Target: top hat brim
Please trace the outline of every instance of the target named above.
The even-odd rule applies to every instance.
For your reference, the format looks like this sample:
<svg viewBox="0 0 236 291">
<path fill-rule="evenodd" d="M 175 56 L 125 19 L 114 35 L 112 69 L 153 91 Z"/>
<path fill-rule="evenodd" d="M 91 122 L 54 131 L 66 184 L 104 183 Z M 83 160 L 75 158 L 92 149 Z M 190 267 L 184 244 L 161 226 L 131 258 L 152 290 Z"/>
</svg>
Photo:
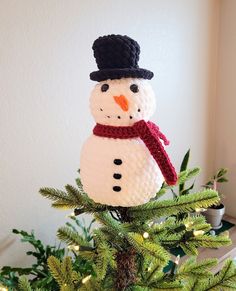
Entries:
<svg viewBox="0 0 236 291">
<path fill-rule="evenodd" d="M 99 81 L 97 82 L 104 81 L 110 79 L 114 79 L 129 78 L 133 78 L 152 79 L 154 75 L 153 72 L 150 71 L 145 69 L 139 68 L 123 68 L 119 69 L 115 68 L 117 69 L 104 69 L 92 72 L 91 74 L 90 72 L 90 79 L 94 81 Z"/>
</svg>

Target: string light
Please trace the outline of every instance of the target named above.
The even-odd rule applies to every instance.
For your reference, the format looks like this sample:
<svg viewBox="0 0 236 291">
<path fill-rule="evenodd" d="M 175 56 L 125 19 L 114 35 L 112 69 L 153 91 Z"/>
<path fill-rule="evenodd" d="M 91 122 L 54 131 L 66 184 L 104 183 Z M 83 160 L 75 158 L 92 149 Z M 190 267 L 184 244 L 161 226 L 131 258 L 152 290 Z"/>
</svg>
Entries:
<svg viewBox="0 0 236 291">
<path fill-rule="evenodd" d="M 177 273 L 178 266 L 180 261 L 180 255 L 176 256 L 178 257 L 175 257 L 174 263 L 171 269 L 171 274 L 173 275 Z"/>
<path fill-rule="evenodd" d="M 82 283 L 85 284 L 90 280 L 92 276 L 90 275 L 88 275 L 88 276 L 82 279 Z"/>
<path fill-rule="evenodd" d="M 148 226 L 151 227 L 154 225 L 154 221 L 150 221 L 152 222 L 148 223 Z"/>
<path fill-rule="evenodd" d="M 185 224 L 186 229 L 189 229 L 193 224 L 193 222 L 191 221 L 187 222 Z"/>
<path fill-rule="evenodd" d="M 80 250 L 80 246 L 78 245 L 69 245 L 68 248 L 70 250 L 79 251 Z"/>
<path fill-rule="evenodd" d="M 195 208 L 195 212 L 198 214 L 202 213 L 200 212 L 204 212 L 208 209 L 202 208 Z"/>
<path fill-rule="evenodd" d="M 76 245 L 75 247 L 74 245 L 74 250 L 77 251 L 79 251 L 80 247 L 81 246 Z"/>
<path fill-rule="evenodd" d="M 148 232 L 144 232 L 143 234 L 143 238 L 146 239 L 149 237 L 149 233 Z"/>
<path fill-rule="evenodd" d="M 194 230 L 193 232 L 194 236 L 204 235 L 202 234 L 206 233 L 202 230 Z"/>
<path fill-rule="evenodd" d="M 68 215 L 65 217 L 70 218 L 75 217 L 75 213 L 73 212 Z"/>
<path fill-rule="evenodd" d="M 195 211 L 197 214 L 201 212 L 201 208 L 195 208 Z"/>
<path fill-rule="evenodd" d="M 177 266 L 179 264 L 180 260 L 180 255 L 178 255 L 175 260 L 174 262 Z"/>
</svg>

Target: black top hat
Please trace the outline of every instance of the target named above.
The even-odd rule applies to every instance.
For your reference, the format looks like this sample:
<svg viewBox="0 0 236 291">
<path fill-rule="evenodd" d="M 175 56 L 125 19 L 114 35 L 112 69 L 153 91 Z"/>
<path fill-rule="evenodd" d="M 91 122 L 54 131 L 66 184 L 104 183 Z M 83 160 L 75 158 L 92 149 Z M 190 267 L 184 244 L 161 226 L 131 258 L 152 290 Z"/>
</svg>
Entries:
<svg viewBox="0 0 236 291">
<path fill-rule="evenodd" d="M 103 81 L 109 79 L 115 79 L 126 78 L 130 77 L 135 78 L 151 79 L 154 74 L 150 71 L 145 69 L 139 68 L 138 63 L 140 51 L 140 47 L 138 43 L 134 40 L 127 36 L 116 35 L 111 35 L 100 37 L 94 41 L 93 48 L 94 52 L 94 56 L 99 70 L 95 71 L 90 74 L 90 79 L 96 81 Z"/>
</svg>

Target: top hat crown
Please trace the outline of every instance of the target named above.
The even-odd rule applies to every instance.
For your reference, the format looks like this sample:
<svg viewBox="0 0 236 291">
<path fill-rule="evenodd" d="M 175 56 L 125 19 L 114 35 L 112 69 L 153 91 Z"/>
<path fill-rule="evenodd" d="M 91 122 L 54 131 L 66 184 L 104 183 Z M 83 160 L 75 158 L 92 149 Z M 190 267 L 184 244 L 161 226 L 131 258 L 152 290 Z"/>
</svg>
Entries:
<svg viewBox="0 0 236 291">
<path fill-rule="evenodd" d="M 138 43 L 130 37 L 126 36 L 116 35 L 115 34 L 100 37 L 94 41 L 93 46 L 94 55 L 99 70 L 95 71 L 90 74 L 90 79 L 96 81 L 103 81 L 109 79 L 113 79 L 130 78 L 128 77 L 137 78 L 150 79 L 153 77 L 153 73 L 150 71 L 145 69 L 139 68 L 138 64 L 140 51 L 140 47 Z"/>
</svg>

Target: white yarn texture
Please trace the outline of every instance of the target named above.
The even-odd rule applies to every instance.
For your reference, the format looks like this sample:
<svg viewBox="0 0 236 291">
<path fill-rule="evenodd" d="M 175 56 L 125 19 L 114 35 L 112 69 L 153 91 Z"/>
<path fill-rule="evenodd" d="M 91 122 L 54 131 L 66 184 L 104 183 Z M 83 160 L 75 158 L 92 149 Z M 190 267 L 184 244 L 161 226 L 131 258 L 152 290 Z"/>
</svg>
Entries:
<svg viewBox="0 0 236 291">
<path fill-rule="evenodd" d="M 129 207 L 144 204 L 154 197 L 161 187 L 164 179 L 158 166 L 145 145 L 140 138 L 126 139 L 120 139 L 100 137 L 92 134 L 83 145 L 81 153 L 80 166 L 81 179 L 84 190 L 95 202 L 107 205 Z M 96 122 L 104 125 L 121 126 L 127 126 L 132 125 L 136 122 L 143 119 L 147 121 L 153 113 L 155 108 L 155 95 L 147 80 L 126 78 L 118 80 L 109 80 L 98 83 L 93 90 L 90 99 L 90 106 L 92 114 Z M 114 96 L 119 96 L 124 95 L 128 101 L 128 110 L 124 111 L 114 100 Z M 136 94 L 129 89 L 132 84 L 138 85 L 138 91 Z M 105 92 L 100 91 L 102 84 L 109 84 L 109 89 Z M 120 166 L 114 163 L 115 158 L 121 160 Z M 114 179 L 114 174 L 120 174 L 120 179 Z M 115 191 L 114 188 L 119 187 L 119 191 Z"/>
</svg>

